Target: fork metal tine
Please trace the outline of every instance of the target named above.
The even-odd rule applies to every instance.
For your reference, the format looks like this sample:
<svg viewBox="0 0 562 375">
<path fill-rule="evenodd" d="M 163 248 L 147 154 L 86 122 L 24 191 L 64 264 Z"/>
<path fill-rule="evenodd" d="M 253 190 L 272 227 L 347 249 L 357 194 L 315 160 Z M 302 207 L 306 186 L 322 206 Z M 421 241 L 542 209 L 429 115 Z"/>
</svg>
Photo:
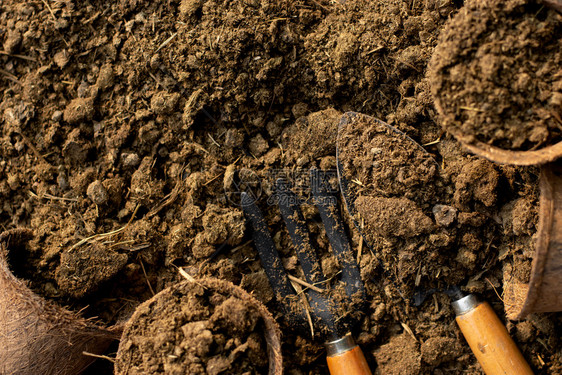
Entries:
<svg viewBox="0 0 562 375">
<path fill-rule="evenodd" d="M 328 177 L 325 172 L 317 169 L 311 169 L 310 174 L 312 190 L 315 198 L 315 204 L 318 209 L 326 231 L 326 234 L 331 245 L 333 252 L 340 264 L 342 273 L 341 280 L 345 284 L 346 293 L 351 296 L 358 292 L 365 293 L 357 263 L 353 254 L 347 234 L 346 234 L 338 205 L 336 196 L 330 192 L 329 186 L 326 177 Z"/>
<path fill-rule="evenodd" d="M 241 204 L 246 215 L 253 229 L 252 236 L 260 258 L 260 260 L 273 289 L 276 294 L 280 294 L 282 298 L 289 295 L 294 294 L 293 290 L 290 284 L 279 255 L 274 244 L 262 213 L 253 200 L 247 193 L 243 192 L 241 195 Z"/>
<path fill-rule="evenodd" d="M 321 268 L 319 260 L 315 251 L 310 244 L 309 233 L 302 214 L 300 210 L 300 205 L 297 203 L 298 197 L 290 190 L 286 181 L 279 179 L 277 182 L 277 188 L 280 212 L 286 224 L 288 232 L 295 247 L 295 251 L 307 282 L 311 284 L 322 282 L 325 280 Z"/>
</svg>

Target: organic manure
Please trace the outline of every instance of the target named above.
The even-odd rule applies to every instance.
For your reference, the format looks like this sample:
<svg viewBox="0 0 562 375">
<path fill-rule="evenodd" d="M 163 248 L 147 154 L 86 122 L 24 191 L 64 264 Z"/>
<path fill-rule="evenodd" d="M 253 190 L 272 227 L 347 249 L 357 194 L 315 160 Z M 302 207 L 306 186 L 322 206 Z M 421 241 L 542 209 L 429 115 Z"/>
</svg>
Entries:
<svg viewBox="0 0 562 375">
<path fill-rule="evenodd" d="M 291 175 L 305 193 L 310 167 L 335 171 L 337 125 L 343 111 L 356 111 L 380 118 L 410 136 L 427 150 L 439 166 L 435 175 L 400 172 L 412 183 L 402 191 L 409 196 L 373 196 L 393 204 L 385 227 L 376 232 L 378 248 L 371 254 L 347 217 L 347 227 L 366 291 L 366 309 L 354 332 L 372 368 L 385 372 L 478 374 L 478 365 L 455 325 L 449 297 L 437 292 L 416 308 L 398 297 L 382 266 L 396 276 L 406 298 L 417 285 L 426 291 L 452 282 L 489 300 L 499 314 L 503 308 L 503 280 L 524 281 L 528 273 L 536 229 L 537 169 L 497 165 L 464 152 L 459 142 L 443 131 L 437 120 L 426 70 L 443 25 L 464 5 L 456 0 L 319 1 L 175 0 L 160 2 L 121 0 L 110 2 L 27 2 L 4 0 L 0 12 L 0 222 L 5 229 L 29 227 L 35 236 L 25 248 L 8 248 L 11 269 L 34 293 L 109 326 L 127 320 L 139 304 L 181 280 L 177 266 L 196 278 L 212 276 L 240 285 L 268 307 L 283 329 L 284 373 L 314 375 L 328 373 L 322 342 L 312 339 L 309 330 L 295 330 L 283 320 L 241 211 L 236 173 L 253 188 L 287 272 L 300 277 L 298 261 L 277 206 L 267 202 L 274 192 L 265 181 L 281 172 Z M 561 373 L 559 318 L 556 313 L 507 324 L 537 374 Z M 339 268 L 313 205 L 304 203 L 303 214 L 327 279 L 337 282 Z M 114 374 L 114 362 L 99 358 L 84 374 Z M 411 213 L 423 214 L 422 225 L 411 229 Z M 398 249 L 400 242 L 421 244 L 414 248 Z M 109 348 L 103 355 L 113 359 L 116 348 Z M 395 233 L 418 234 L 400 240 Z M 547 14 L 543 9 L 537 16 L 541 23 Z M 399 217 L 406 218 L 399 228 L 395 224 Z M 379 187 L 394 182 L 378 180 Z"/>
</svg>

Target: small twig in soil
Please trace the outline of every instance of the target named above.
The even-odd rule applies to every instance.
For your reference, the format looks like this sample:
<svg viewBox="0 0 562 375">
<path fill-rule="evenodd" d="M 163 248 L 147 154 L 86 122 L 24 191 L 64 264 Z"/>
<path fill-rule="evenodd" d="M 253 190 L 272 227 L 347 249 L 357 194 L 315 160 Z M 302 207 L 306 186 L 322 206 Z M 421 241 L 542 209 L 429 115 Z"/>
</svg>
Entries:
<svg viewBox="0 0 562 375">
<path fill-rule="evenodd" d="M 168 38 L 159 46 L 155 52 L 156 53 L 161 49 L 163 48 L 170 43 L 173 39 L 178 33 L 179 32 L 177 32 L 173 34 Z"/>
<path fill-rule="evenodd" d="M 541 364 L 542 367 L 543 365 L 544 367 L 545 363 L 541 356 L 539 355 L 541 354 L 537 354 L 537 358 Z"/>
<path fill-rule="evenodd" d="M 283 147 L 280 142 L 277 142 L 277 144 L 279 147 L 281 151 L 281 158 L 285 157 L 284 156 L 284 151 Z"/>
<path fill-rule="evenodd" d="M 310 312 L 310 306 L 307 298 L 301 287 L 298 283 L 291 280 L 290 279 L 291 284 L 297 293 L 297 295 L 300 295 L 305 308 L 305 313 L 311 332 L 311 337 L 314 337 L 314 328 Z"/>
<path fill-rule="evenodd" d="M 149 74 L 156 82 L 160 87 L 164 88 L 164 87 L 158 79 L 150 72 L 149 73 Z"/>
<path fill-rule="evenodd" d="M 388 56 L 389 58 L 407 66 L 419 73 L 420 73 L 420 70 L 416 67 L 410 63 L 406 62 L 392 56 Z"/>
<path fill-rule="evenodd" d="M 496 288 L 488 278 L 485 278 L 486 281 L 490 284 L 498 298 L 505 304 L 505 302 L 498 292 Z"/>
<path fill-rule="evenodd" d="M 214 181 L 222 175 L 225 173 L 223 172 L 221 172 L 210 180 L 203 184 L 203 186 L 207 186 L 208 185 Z"/>
<path fill-rule="evenodd" d="M 434 308 L 434 312 L 436 315 L 439 311 L 439 306 L 436 294 L 433 294 Z"/>
<path fill-rule="evenodd" d="M 185 279 L 191 283 L 193 283 L 198 284 L 194 277 L 187 273 L 183 268 L 179 267 L 178 266 L 178 270 L 181 276 Z"/>
<path fill-rule="evenodd" d="M 137 204 L 133 213 L 126 225 L 116 230 L 110 232 L 99 234 L 95 234 L 89 237 L 85 238 L 81 240 L 70 248 L 69 252 L 85 243 L 98 239 L 103 238 L 109 237 L 113 235 L 115 235 L 124 231 L 131 223 L 133 221 L 140 206 L 140 204 Z"/>
<path fill-rule="evenodd" d="M 37 158 L 41 160 L 44 163 L 48 165 L 51 169 L 55 169 L 55 167 L 50 164 L 34 145 L 28 137 L 21 132 L 17 132 L 22 138 L 25 144 L 30 148 Z"/>
<path fill-rule="evenodd" d="M 33 58 L 25 55 L 17 54 L 11 54 L 5 51 L 1 51 L 0 49 L 0 54 L 3 55 L 17 58 L 33 62 L 37 62 L 38 61 Z"/>
<path fill-rule="evenodd" d="M 119 246 L 130 243 L 134 243 L 136 241 L 133 239 L 131 240 L 122 241 L 115 243 L 111 243 L 114 241 L 108 241 L 103 244 L 112 244 L 108 247 L 111 249 L 116 247 Z"/>
<path fill-rule="evenodd" d="M 139 257 L 139 262 L 140 264 L 144 275 L 148 286 L 153 296 L 154 295 L 156 294 L 153 288 L 152 287 L 147 275 L 144 265 L 141 259 Z"/>
<path fill-rule="evenodd" d="M 410 327 L 405 323 L 403 322 L 400 323 L 404 330 L 413 337 L 415 341 L 418 341 Z"/>
<path fill-rule="evenodd" d="M 541 338 L 537 338 L 537 341 L 548 351 L 552 350 L 551 349 L 547 343 Z"/>
<path fill-rule="evenodd" d="M 365 55 L 369 55 L 380 51 L 386 48 L 385 46 L 380 45 L 378 46 L 373 49 L 366 52 Z"/>
<path fill-rule="evenodd" d="M 424 147 L 437 144 L 441 141 L 441 137 L 440 137 L 435 140 L 422 145 Z"/>
<path fill-rule="evenodd" d="M 353 179 L 350 181 L 360 186 L 364 186 L 364 184 L 360 181 L 356 179 Z"/>
<path fill-rule="evenodd" d="M 41 0 L 43 3 L 47 8 L 54 20 L 56 21 L 57 19 L 52 9 L 48 3 L 47 4 L 46 0 Z"/>
<path fill-rule="evenodd" d="M 208 133 L 208 135 L 211 140 L 216 146 L 220 148 L 221 147 L 219 143 L 211 136 L 212 135 Z"/>
<path fill-rule="evenodd" d="M 328 283 L 332 280 L 340 275 L 342 271 L 339 271 L 336 273 L 331 277 L 330 278 L 323 281 L 318 282 L 313 285 L 319 285 L 323 284 Z"/>
<path fill-rule="evenodd" d="M 193 142 L 192 141 L 191 145 L 195 146 L 195 147 L 204 152 L 208 154 L 209 154 L 209 151 L 204 148 L 204 147 L 197 143 Z"/>
<path fill-rule="evenodd" d="M 179 274 L 187 280 L 194 283 L 197 281 L 183 269 L 184 268 L 178 267 Z"/>
<path fill-rule="evenodd" d="M 186 168 L 186 165 L 183 165 L 179 173 L 179 177 L 171 193 L 164 197 L 164 199 L 160 202 L 158 206 L 151 210 L 149 212 L 146 216 L 150 218 L 166 207 L 173 203 L 177 198 L 183 187 L 183 181 L 182 177 L 184 172 Z"/>
<path fill-rule="evenodd" d="M 96 20 L 99 16 L 101 13 L 101 11 L 99 11 L 94 14 L 94 15 L 83 22 L 81 23 L 84 24 L 89 24 L 91 22 Z"/>
<path fill-rule="evenodd" d="M 361 259 L 364 241 L 363 236 L 360 235 L 359 238 L 359 242 L 357 258 L 357 263 L 359 264 Z M 364 230 L 364 218 L 361 218 L 361 231 L 363 234 Z"/>
<path fill-rule="evenodd" d="M 188 281 L 196 284 L 202 287 L 202 288 L 206 289 L 204 286 L 197 282 L 197 280 L 186 272 L 182 267 L 177 267 L 180 275 Z"/>
<path fill-rule="evenodd" d="M 9 72 L 2 69 L 0 69 L 0 73 L 4 75 L 5 75 L 6 78 L 18 84 L 21 84 L 16 76 L 10 73 Z"/>
<path fill-rule="evenodd" d="M 420 261 L 420 264 L 419 264 L 415 280 L 415 284 L 414 284 L 417 288 L 420 285 L 421 281 L 421 269 L 422 265 Z"/>
<path fill-rule="evenodd" d="M 277 18 L 272 19 L 268 22 L 271 23 L 273 23 L 279 21 L 291 20 L 290 19 L 289 17 L 279 17 Z"/>
<path fill-rule="evenodd" d="M 83 351 L 82 353 L 83 355 L 107 360 L 113 363 L 115 363 L 115 358 L 109 357 L 110 356 L 100 355 Z"/>
<path fill-rule="evenodd" d="M 248 241 L 231 249 L 230 252 L 234 253 L 235 252 L 247 246 L 254 241 L 252 240 L 248 240 Z"/>
<path fill-rule="evenodd" d="M 480 112 L 481 113 L 485 111 L 482 110 L 477 108 L 462 106 L 458 108 L 465 110 L 470 111 Z"/>
<path fill-rule="evenodd" d="M 291 275 L 288 275 L 289 280 L 290 280 L 303 286 L 310 289 L 315 291 L 319 293 L 321 293 L 325 292 L 325 290 L 317 287 L 316 286 L 305 281 L 295 277 Z"/>
<path fill-rule="evenodd" d="M 78 199 L 74 198 L 67 198 L 54 196 L 48 193 L 44 193 L 42 196 L 38 196 L 36 193 L 29 189 L 28 194 L 32 197 L 38 199 L 47 199 L 64 201 L 73 202 L 78 202 Z"/>
<path fill-rule="evenodd" d="M 139 251 L 147 248 L 151 246 L 151 243 L 144 243 L 125 249 L 131 252 Z"/>
</svg>

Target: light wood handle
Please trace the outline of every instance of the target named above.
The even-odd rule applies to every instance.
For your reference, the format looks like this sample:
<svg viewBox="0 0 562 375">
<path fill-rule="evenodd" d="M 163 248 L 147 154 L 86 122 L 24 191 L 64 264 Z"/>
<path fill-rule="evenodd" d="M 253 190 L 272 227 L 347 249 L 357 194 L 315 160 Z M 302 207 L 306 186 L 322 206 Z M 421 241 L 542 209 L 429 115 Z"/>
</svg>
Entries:
<svg viewBox="0 0 562 375">
<path fill-rule="evenodd" d="M 372 375 L 363 353 L 359 346 L 355 346 L 354 348 L 343 353 L 327 357 L 327 363 L 331 375 Z"/>
<path fill-rule="evenodd" d="M 482 302 L 470 311 L 456 317 L 456 320 L 466 340 L 484 371 L 488 375 L 532 375 L 533 373 L 531 369 L 507 331 L 507 330 L 488 303 Z"/>
</svg>

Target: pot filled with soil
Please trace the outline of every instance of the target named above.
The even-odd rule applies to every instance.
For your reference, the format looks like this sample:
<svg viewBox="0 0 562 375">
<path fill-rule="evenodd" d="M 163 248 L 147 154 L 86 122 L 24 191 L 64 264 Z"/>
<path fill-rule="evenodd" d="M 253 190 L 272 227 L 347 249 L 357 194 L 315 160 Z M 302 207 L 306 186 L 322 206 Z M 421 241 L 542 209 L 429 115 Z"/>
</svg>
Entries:
<svg viewBox="0 0 562 375">
<path fill-rule="evenodd" d="M 264 306 L 244 290 L 227 281 L 213 278 L 204 278 L 184 281 L 161 291 L 152 298 L 140 305 L 127 323 L 120 343 L 115 366 L 115 374 L 138 374 L 155 373 L 178 374 L 282 374 L 282 363 L 280 341 L 280 331 L 272 316 Z"/>
<path fill-rule="evenodd" d="M 30 290 L 24 281 L 14 276 L 9 267 L 8 248 L 16 247 L 31 237 L 31 231 L 17 229 L 2 233 L 0 237 L 0 322 L 0 374 L 34 375 L 38 374 L 53 375 L 78 375 L 95 360 L 94 356 L 84 353 L 100 354 L 107 349 L 111 342 L 118 339 L 120 328 L 105 328 L 81 317 L 77 314 L 41 297 Z"/>
<path fill-rule="evenodd" d="M 545 164 L 562 156 L 562 14 L 550 8 L 529 0 L 493 1 L 469 1 L 443 29 L 429 65 L 428 75 L 435 104 L 442 127 L 456 137 L 469 151 L 499 163 L 523 165 Z"/>
</svg>

